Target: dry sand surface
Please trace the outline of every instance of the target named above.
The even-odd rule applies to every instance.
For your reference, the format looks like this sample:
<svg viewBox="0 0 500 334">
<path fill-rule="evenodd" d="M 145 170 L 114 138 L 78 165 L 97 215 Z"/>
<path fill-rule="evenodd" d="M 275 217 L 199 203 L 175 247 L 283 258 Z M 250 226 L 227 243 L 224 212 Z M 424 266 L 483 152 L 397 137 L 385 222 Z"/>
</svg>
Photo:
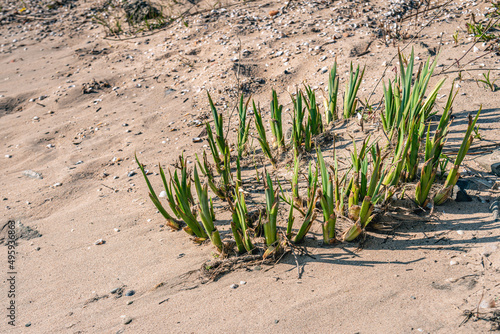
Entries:
<svg viewBox="0 0 500 334">
<path fill-rule="evenodd" d="M 191 11 L 165 28 L 133 36 L 115 36 L 91 19 L 105 1 L 1 1 L 0 6 L 0 155 L 1 226 L 15 219 L 19 238 L 15 263 L 15 298 L 7 298 L 10 287 L 6 241 L 8 226 L 2 229 L 0 252 L 1 283 L 0 333 L 482 333 L 498 326 L 500 297 L 500 228 L 489 208 L 498 197 L 499 177 L 482 168 L 476 160 L 497 150 L 500 139 L 500 92 L 493 92 L 475 81 L 490 70 L 493 79 L 499 76 L 500 62 L 494 44 L 476 43 L 466 30 L 466 22 L 484 19 L 492 4 L 487 1 L 435 1 L 417 6 L 418 1 L 190 1 L 177 6 Z M 447 153 L 458 150 L 469 114 L 484 106 L 479 122 L 482 141 L 476 140 L 460 171 L 470 202 L 449 201 L 420 220 L 398 220 L 389 231 L 369 230 L 364 241 L 323 246 L 319 222 L 315 223 L 304 246 L 309 255 L 298 255 L 287 254 L 276 265 L 253 265 L 235 269 L 211 282 L 200 279 L 200 267 L 216 252 L 211 244 L 195 245 L 183 231 L 171 232 L 149 199 L 146 185 L 134 160 L 134 152 L 150 171 L 154 187 L 160 189 L 157 163 L 168 168 L 182 152 L 191 165 L 207 144 L 199 124 L 210 118 L 206 89 L 228 121 L 241 89 L 268 109 L 271 88 L 276 89 L 285 109 L 291 108 L 289 93 L 305 81 L 320 91 L 327 88 L 328 71 L 337 56 L 343 94 L 349 64 L 367 66 L 359 97 L 377 107 L 382 96 L 382 84 L 375 86 L 384 73 L 384 81 L 395 77 L 398 47 L 407 55 L 413 47 L 418 64 L 439 52 L 439 60 L 431 86 L 444 77 L 448 78 L 438 96 L 438 110 L 442 110 L 452 83 L 461 89 L 455 102 L 453 123 Z M 347 158 L 351 135 L 363 135 L 356 119 L 332 129 L 338 135 L 339 155 Z M 214 201 L 221 230 L 224 235 L 231 217 L 222 201 Z M 15 327 L 8 324 L 9 301 L 16 300 Z M 289 180 L 292 171 L 284 162 L 276 173 Z M 380 128 L 376 117 L 369 117 L 365 125 L 367 130 Z M 249 190 L 249 203 L 263 199 Z M 332 146 L 324 151 L 327 161 L 332 161 Z M 237 128 L 234 115 L 230 129 Z M 458 42 L 452 38 L 458 30 Z"/>
</svg>

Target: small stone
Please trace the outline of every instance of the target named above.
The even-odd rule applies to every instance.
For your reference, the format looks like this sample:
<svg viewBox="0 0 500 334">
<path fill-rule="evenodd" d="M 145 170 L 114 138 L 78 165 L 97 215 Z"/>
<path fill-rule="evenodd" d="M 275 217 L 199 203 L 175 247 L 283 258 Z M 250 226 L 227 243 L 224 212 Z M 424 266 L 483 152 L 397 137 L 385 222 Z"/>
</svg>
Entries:
<svg viewBox="0 0 500 334">
<path fill-rule="evenodd" d="M 53 148 L 56 146 L 52 144 L 49 144 L 45 147 L 49 148 Z"/>
<path fill-rule="evenodd" d="M 203 142 L 202 141 L 202 139 L 200 137 L 196 137 L 191 140 L 195 143 Z"/>
<path fill-rule="evenodd" d="M 41 119 L 37 116 L 34 116 L 33 119 L 34 120 L 38 120 Z"/>
<path fill-rule="evenodd" d="M 329 72 L 328 71 L 328 67 L 324 66 L 326 67 L 321 68 L 320 71 L 322 74 Z"/>
<path fill-rule="evenodd" d="M 274 322 L 276 324 L 280 323 L 278 322 L 280 321 L 276 319 Z"/>
<path fill-rule="evenodd" d="M 259 271 L 263 268 L 259 265 L 256 266 L 252 269 L 255 271 Z"/>
<path fill-rule="evenodd" d="M 450 262 L 450 266 L 453 266 L 458 264 L 458 262 L 454 260 L 451 260 Z"/>
<path fill-rule="evenodd" d="M 278 13 L 279 15 L 279 11 L 277 10 L 272 10 L 269 12 L 269 16 L 273 17 L 277 15 Z"/>
<path fill-rule="evenodd" d="M 25 327 L 30 327 L 31 326 L 31 322 L 29 322 L 25 324 Z"/>
<path fill-rule="evenodd" d="M 245 285 L 248 283 L 245 281 L 240 281 L 239 285 L 240 284 L 241 285 Z"/>
<path fill-rule="evenodd" d="M 75 165 L 83 164 L 83 161 L 80 160 L 76 162 Z"/>
<path fill-rule="evenodd" d="M 464 231 L 462 230 L 457 230 L 457 234 L 462 235 L 464 234 Z"/>
<path fill-rule="evenodd" d="M 240 286 L 237 284 L 233 284 L 229 286 L 231 287 L 229 288 L 234 289 L 236 289 Z"/>
<path fill-rule="evenodd" d="M 12 155 L 5 155 L 5 158 L 12 158 Z"/>
<path fill-rule="evenodd" d="M 126 296 L 132 296 L 136 293 L 135 292 L 134 290 L 130 290 L 126 292 L 125 295 Z"/>
<path fill-rule="evenodd" d="M 130 305 L 134 302 L 131 300 L 129 301 L 128 302 L 127 300 L 126 305 Z"/>
<path fill-rule="evenodd" d="M 115 233 L 116 232 L 120 232 L 120 229 L 116 228 L 114 228 Z"/>
<path fill-rule="evenodd" d="M 167 195 L 166 191 L 161 191 L 159 195 L 160 199 L 161 198 L 167 197 Z"/>
<path fill-rule="evenodd" d="M 485 155 L 480 156 L 474 160 L 479 164 L 479 165 L 485 169 L 490 173 L 500 176 L 500 150 L 497 150 L 493 152 L 493 153 Z"/>
<path fill-rule="evenodd" d="M 99 239 L 93 244 L 97 245 L 101 245 L 105 244 L 105 240 L 101 239 Z"/>
<path fill-rule="evenodd" d="M 115 288 L 111 290 L 110 293 L 113 294 L 117 293 L 121 288 Z"/>
<path fill-rule="evenodd" d="M 126 123 L 122 124 L 122 127 L 125 127 L 130 126 Z"/>
<path fill-rule="evenodd" d="M 127 174 L 128 177 L 132 177 L 137 174 L 136 173 L 135 171 L 131 171 Z"/>
<path fill-rule="evenodd" d="M 130 317 L 124 317 L 123 320 L 123 324 L 127 325 L 131 323 L 133 319 Z"/>
<path fill-rule="evenodd" d="M 63 183 L 58 183 L 60 182 L 56 183 L 52 186 L 55 188 L 63 185 L 61 184 Z"/>
</svg>

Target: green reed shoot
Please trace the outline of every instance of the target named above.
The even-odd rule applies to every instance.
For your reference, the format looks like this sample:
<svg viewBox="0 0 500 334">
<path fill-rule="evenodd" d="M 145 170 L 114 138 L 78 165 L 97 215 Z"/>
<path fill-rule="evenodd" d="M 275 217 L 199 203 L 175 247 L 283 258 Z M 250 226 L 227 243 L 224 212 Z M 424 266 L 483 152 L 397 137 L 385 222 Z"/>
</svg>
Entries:
<svg viewBox="0 0 500 334">
<path fill-rule="evenodd" d="M 364 228 L 370 223 L 374 216 L 372 214 L 374 206 L 378 198 L 377 194 L 381 185 L 382 174 L 381 171 L 381 166 L 382 156 L 379 148 L 377 144 L 376 148 L 372 146 L 371 154 L 374 165 L 366 195 L 363 200 L 359 212 L 359 217 L 351 228 L 345 232 L 343 237 L 344 241 L 351 241 L 358 237 Z"/>
<path fill-rule="evenodd" d="M 274 167 L 276 163 L 276 162 L 273 156 L 267 140 L 266 133 L 263 123 L 262 118 L 261 112 L 260 111 L 256 106 L 254 101 L 252 101 L 253 108 L 255 117 L 255 124 L 259 137 L 256 139 L 258 139 L 263 152 L 269 159 L 271 162 Z"/>
<path fill-rule="evenodd" d="M 213 206 L 211 204 L 211 200 L 208 196 L 208 189 L 207 184 L 202 186 L 201 184 L 196 166 L 195 165 L 194 172 L 194 178 L 196 190 L 198 197 L 199 204 L 198 205 L 198 211 L 205 231 L 213 244 L 218 250 L 219 252 L 223 252 L 223 244 L 221 240 L 220 235 L 214 224 Z"/>
<path fill-rule="evenodd" d="M 240 187 L 234 190 L 234 206 L 232 216 L 233 220 L 232 221 L 231 226 L 236 242 L 239 253 L 252 252 L 254 248 L 254 246 L 251 241 L 249 230 L 247 215 L 248 213 L 243 191 L 242 192 Z"/>
<path fill-rule="evenodd" d="M 452 113 L 451 108 L 457 93 L 453 94 L 453 84 L 445 107 L 439 123 L 435 132 L 434 136 L 431 141 L 429 133 L 430 131 L 430 123 L 428 126 L 425 148 L 424 166 L 422 166 L 420 179 L 416 186 L 415 197 L 416 203 L 422 207 L 426 207 L 428 200 L 428 195 L 434 182 L 438 167 L 440 166 L 440 159 L 442 155 L 442 151 L 451 121 L 451 115 Z"/>
<path fill-rule="evenodd" d="M 170 215 L 165 209 L 161 203 L 154 190 L 149 180 L 142 164 L 138 160 L 137 155 L 135 155 L 135 159 L 143 175 L 149 190 L 149 196 L 154 205 L 166 220 L 168 226 L 175 230 L 180 230 L 179 221 Z M 161 171 L 161 165 L 160 168 Z M 175 210 L 174 213 L 175 215 Z"/>
<path fill-rule="evenodd" d="M 468 127 L 453 166 L 443 186 L 440 191 L 436 194 L 434 198 L 434 202 L 436 205 L 440 205 L 444 203 L 449 197 L 451 193 L 454 186 L 458 180 L 460 175 L 458 171 L 460 165 L 468 151 L 473 141 L 474 137 L 472 133 L 479 116 L 482 110 L 482 105 L 479 110 L 474 119 L 469 114 L 468 121 Z"/>
<path fill-rule="evenodd" d="M 250 121 L 247 125 L 247 115 L 248 105 L 250 101 L 249 98 L 245 104 L 244 99 L 243 93 L 241 95 L 238 108 L 239 122 L 239 128 L 237 140 L 237 144 L 238 156 L 241 157 L 245 148 L 248 138 L 250 125 Z"/>
<path fill-rule="evenodd" d="M 273 184 L 270 176 L 266 171 L 265 187 L 266 207 L 267 221 L 263 225 L 264 234 L 267 247 L 276 246 L 277 240 L 277 219 L 279 204 L 279 188 L 275 190 L 273 187 Z"/>
<path fill-rule="evenodd" d="M 345 120 L 353 116 L 355 113 L 357 105 L 357 94 L 364 75 L 365 69 L 364 67 L 360 74 L 360 69 L 358 64 L 356 71 L 354 73 L 352 64 L 351 62 L 350 69 L 349 79 L 346 84 L 346 88 L 344 98 L 344 103 L 343 116 Z"/>
<path fill-rule="evenodd" d="M 214 104 L 209 93 L 207 92 L 208 97 L 210 106 L 213 116 L 214 120 L 214 124 L 216 136 L 215 139 L 219 148 L 220 152 L 225 152 L 227 144 L 225 138 L 224 139 L 223 126 L 223 119 L 222 114 L 219 114 L 216 109 Z"/>
<path fill-rule="evenodd" d="M 326 124 L 329 124 L 334 121 L 338 120 L 337 107 L 337 102 L 339 83 L 339 78 L 337 75 L 337 62 L 336 58 L 333 67 L 329 74 L 328 91 L 328 97 L 325 101 L 325 108 L 326 112 L 325 116 L 326 120 Z"/>
<path fill-rule="evenodd" d="M 271 130 L 276 142 L 278 148 L 283 148 L 285 145 L 282 126 L 282 112 L 283 106 L 279 104 L 277 94 L 273 88 L 272 93 L 272 100 L 270 104 L 271 119 L 270 122 Z"/>
<path fill-rule="evenodd" d="M 300 150 L 303 142 L 305 138 L 305 128 L 303 122 L 305 114 L 303 106 L 303 95 L 301 91 L 297 89 L 296 98 L 292 96 L 292 100 L 294 108 L 294 111 L 292 123 L 292 144 L 297 154 Z"/>
<path fill-rule="evenodd" d="M 335 188 L 333 180 L 326 167 L 324 159 L 321 151 L 319 147 L 317 149 L 317 158 L 320 171 L 321 175 L 321 188 L 318 192 L 319 197 L 321 206 L 323 210 L 323 216 L 324 220 L 322 225 L 323 237 L 323 242 L 327 244 L 333 243 L 335 240 L 335 228 L 336 220 L 334 196 L 334 188 Z"/>
<path fill-rule="evenodd" d="M 188 178 L 187 171 L 184 167 L 181 171 L 181 177 L 179 178 L 177 171 L 174 171 L 173 177 L 170 173 L 170 179 L 171 187 L 170 192 L 173 192 L 176 204 L 176 209 L 181 218 L 188 225 L 183 229 L 189 234 L 195 235 L 200 242 L 201 241 L 205 240 L 208 236 L 197 220 L 196 217 L 191 208 L 194 202 L 191 191 L 191 182 Z"/>
<path fill-rule="evenodd" d="M 306 95 L 307 93 L 307 98 L 305 101 L 306 107 L 308 111 L 309 117 L 308 115 L 307 121 L 311 135 L 315 136 L 323 132 L 323 126 L 321 114 L 318 108 L 315 91 L 310 88 L 309 86 L 305 85 Z"/>
</svg>

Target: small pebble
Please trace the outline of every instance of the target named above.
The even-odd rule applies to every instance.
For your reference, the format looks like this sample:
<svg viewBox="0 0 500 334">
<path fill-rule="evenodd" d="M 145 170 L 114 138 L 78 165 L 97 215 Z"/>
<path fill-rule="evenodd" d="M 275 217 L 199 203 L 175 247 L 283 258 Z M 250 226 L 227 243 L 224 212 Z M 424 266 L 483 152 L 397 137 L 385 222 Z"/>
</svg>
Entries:
<svg viewBox="0 0 500 334">
<path fill-rule="evenodd" d="M 451 260 L 450 263 L 451 266 L 459 264 L 458 263 L 458 262 L 454 260 Z"/>
<path fill-rule="evenodd" d="M 103 239 L 99 239 L 93 244 L 97 245 L 101 245 L 106 243 L 105 242 Z"/>
<path fill-rule="evenodd" d="M 195 143 L 202 142 L 202 139 L 198 137 L 196 137 L 191 140 Z"/>
<path fill-rule="evenodd" d="M 457 234 L 462 235 L 464 234 L 464 231 L 462 230 L 457 230 Z"/>
<path fill-rule="evenodd" d="M 12 158 L 12 155 L 5 155 L 5 158 Z"/>
<path fill-rule="evenodd" d="M 76 165 L 83 164 L 83 161 L 79 160 L 81 161 L 78 161 L 74 164 Z"/>
<path fill-rule="evenodd" d="M 60 182 L 56 183 L 52 186 L 55 188 L 56 187 L 62 186 L 62 183 L 58 183 Z"/>
<path fill-rule="evenodd" d="M 125 295 L 126 296 L 132 296 L 136 293 L 135 292 L 134 290 L 130 290 L 126 292 Z"/>
<path fill-rule="evenodd" d="M 117 293 L 120 289 L 121 288 L 115 288 L 111 290 L 110 293 L 113 294 Z"/>
<path fill-rule="evenodd" d="M 136 175 L 136 172 L 134 171 L 132 171 L 127 174 L 128 177 L 132 177 L 132 176 Z"/>
<path fill-rule="evenodd" d="M 159 195 L 160 199 L 161 198 L 167 197 L 167 195 L 166 191 L 161 191 Z"/>
<path fill-rule="evenodd" d="M 240 283 L 240 285 L 244 285 L 248 283 L 245 281 L 240 281 L 239 285 Z"/>
<path fill-rule="evenodd" d="M 31 326 L 31 322 L 29 322 L 25 324 L 25 327 L 30 327 Z"/>
<path fill-rule="evenodd" d="M 133 319 L 130 317 L 125 316 L 124 318 L 123 316 L 123 323 L 126 325 L 131 323 Z"/>
<path fill-rule="evenodd" d="M 130 305 L 134 302 L 132 301 L 128 301 L 127 300 L 126 305 Z"/>
<path fill-rule="evenodd" d="M 229 288 L 236 289 L 240 286 L 237 284 L 233 284 L 229 286 L 231 287 Z"/>
<path fill-rule="evenodd" d="M 34 120 L 38 120 L 41 119 L 37 116 L 34 116 L 33 119 Z"/>
</svg>

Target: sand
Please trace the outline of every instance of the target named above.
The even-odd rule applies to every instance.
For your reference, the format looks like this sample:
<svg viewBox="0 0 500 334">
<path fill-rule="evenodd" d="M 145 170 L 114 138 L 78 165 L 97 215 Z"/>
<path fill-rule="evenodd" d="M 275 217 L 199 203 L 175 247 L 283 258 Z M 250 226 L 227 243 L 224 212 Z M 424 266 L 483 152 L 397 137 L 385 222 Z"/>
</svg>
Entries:
<svg viewBox="0 0 500 334">
<path fill-rule="evenodd" d="M 307 332 L 352 333 L 483 333 L 496 325 L 491 318 L 498 309 L 500 257 L 499 227 L 488 207 L 499 197 L 498 177 L 479 166 L 475 159 L 497 149 L 500 138 L 498 95 L 475 81 L 490 70 L 495 79 L 500 66 L 497 53 L 481 42 L 475 44 L 464 28 L 474 12 L 478 21 L 491 5 L 486 2 L 442 5 L 444 1 L 431 2 L 430 11 L 404 9 L 401 39 L 385 37 L 382 18 L 390 8 L 383 2 L 292 1 L 287 3 L 260 0 L 244 2 L 228 2 L 207 11 L 211 3 L 203 0 L 193 10 L 203 11 L 143 36 L 107 36 L 106 28 L 90 20 L 102 1 L 61 1 L 60 5 L 37 14 L 35 3 L 27 2 L 28 13 L 20 12 L 17 4 L 4 1 L 0 34 L 0 177 L 2 226 L 10 220 L 18 222 L 17 234 L 24 232 L 17 244 L 15 266 L 16 313 L 15 326 L 8 325 L 9 289 L 6 239 L 2 246 L 1 333 L 302 333 Z M 404 47 L 407 55 L 413 47 L 419 63 L 437 51 L 441 55 L 430 85 L 447 78 L 438 98 L 438 109 L 444 106 L 452 84 L 461 89 L 455 101 L 454 120 L 447 152 L 458 149 L 468 114 L 484 108 L 479 122 L 482 141 L 476 140 L 461 170 L 472 202 L 449 201 L 423 220 L 399 221 L 388 231 L 368 230 L 364 242 L 321 244 L 321 227 L 316 221 L 305 245 L 309 255 L 297 255 L 287 254 L 276 265 L 254 265 L 234 270 L 209 283 L 200 278 L 200 267 L 214 256 L 215 250 L 211 244 L 195 245 L 183 231 L 171 232 L 148 198 L 146 185 L 134 160 L 135 153 L 151 172 L 158 173 L 158 163 L 167 168 L 183 153 L 191 165 L 207 143 L 198 124 L 210 116 L 206 89 L 228 120 L 240 87 L 267 109 L 272 88 L 276 89 L 285 108 L 291 108 L 289 94 L 304 82 L 326 90 L 329 69 L 337 56 L 342 93 L 349 64 L 367 66 L 359 98 L 378 104 L 382 95 L 382 85 L 375 86 L 383 73 L 392 80 L 398 67 L 397 50 Z M 338 129 L 348 149 L 349 134 L 363 135 L 356 119 Z M 221 200 L 215 201 L 221 231 L 227 230 L 230 217 Z M 161 178 L 151 175 L 153 185 L 160 190 Z M 367 122 L 367 129 L 377 128 L 374 117 Z M 27 169 L 42 177 L 25 176 Z M 458 45 L 451 37 L 458 30 Z M 123 295 L 110 292 L 123 287 Z M 236 128 L 234 115 L 229 129 Z M 331 147 L 324 155 L 331 160 Z M 291 175 L 283 166 L 282 176 Z M 271 18 L 272 9 L 280 12 Z"/>
</svg>

